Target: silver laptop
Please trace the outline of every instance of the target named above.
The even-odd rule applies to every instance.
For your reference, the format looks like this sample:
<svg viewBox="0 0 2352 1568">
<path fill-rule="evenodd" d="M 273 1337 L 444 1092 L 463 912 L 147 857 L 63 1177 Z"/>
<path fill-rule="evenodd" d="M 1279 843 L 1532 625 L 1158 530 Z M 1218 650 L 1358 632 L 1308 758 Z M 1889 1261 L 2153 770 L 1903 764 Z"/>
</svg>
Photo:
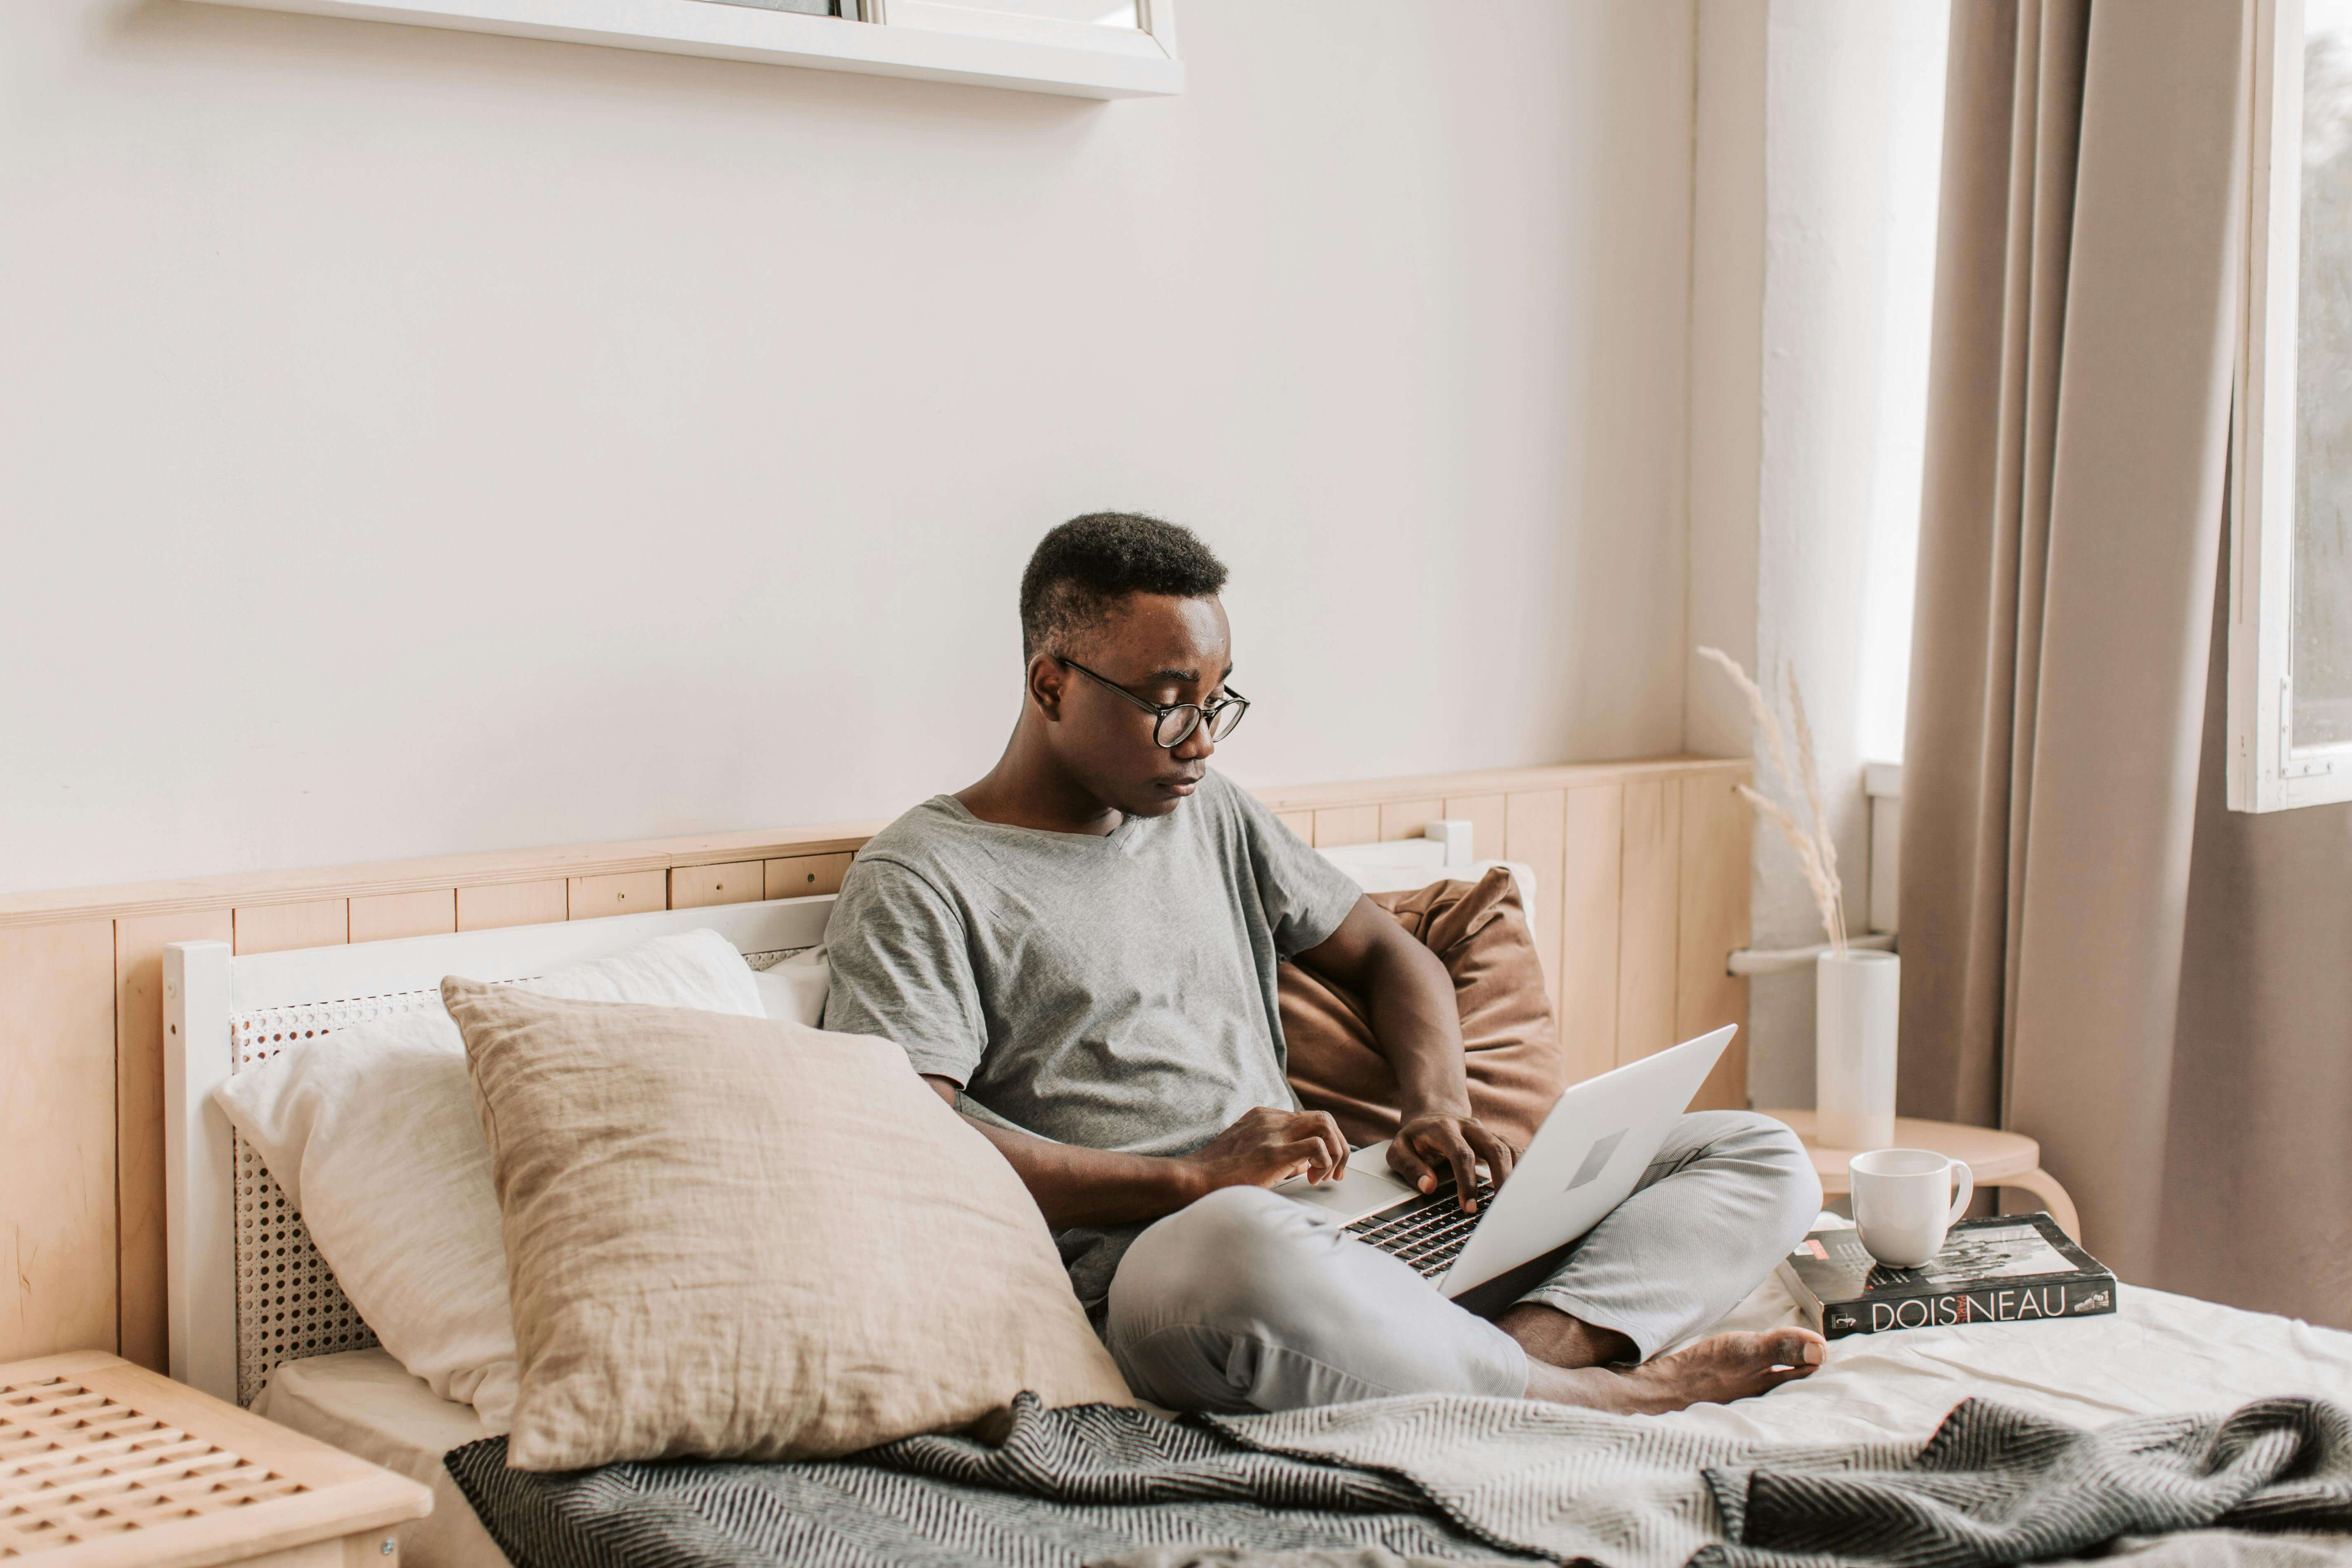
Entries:
<svg viewBox="0 0 2352 1568">
<path fill-rule="evenodd" d="M 1390 1172 L 1385 1142 L 1352 1152 L 1342 1179 L 1316 1185 L 1300 1177 L 1275 1187 L 1276 1193 L 1330 1214 L 1355 1237 L 1407 1262 L 1443 1293 L 1453 1298 L 1581 1237 L 1630 1195 L 1666 1136 L 1734 1037 L 1737 1026 L 1727 1026 L 1572 1086 L 1560 1097 L 1500 1190 L 1481 1182 L 1476 1213 L 1462 1213 L 1450 1178 L 1424 1195 Z"/>
</svg>

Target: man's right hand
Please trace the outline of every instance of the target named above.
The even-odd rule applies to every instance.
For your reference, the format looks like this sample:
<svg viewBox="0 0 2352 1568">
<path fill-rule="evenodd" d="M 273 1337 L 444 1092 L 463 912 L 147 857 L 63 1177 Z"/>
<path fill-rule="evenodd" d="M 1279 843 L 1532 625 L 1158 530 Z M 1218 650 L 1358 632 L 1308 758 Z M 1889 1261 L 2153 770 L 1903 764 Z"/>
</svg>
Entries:
<svg viewBox="0 0 2352 1568">
<path fill-rule="evenodd" d="M 1325 1181 L 1344 1173 L 1349 1151 L 1336 1121 L 1327 1114 L 1263 1108 L 1253 1110 L 1205 1146 L 1189 1154 L 1171 1157 L 1136 1155 L 1060 1143 L 967 1115 L 964 1121 L 1000 1151 L 1028 1189 L 1051 1229 L 1154 1221 L 1223 1186 L 1271 1186 L 1300 1173 Z M 927 1074 L 924 1080 L 951 1107 L 958 1106 L 962 1090 L 952 1079 Z"/>
<path fill-rule="evenodd" d="M 1243 1185 L 1269 1187 L 1303 1173 L 1318 1183 L 1336 1179 L 1345 1172 L 1349 1149 L 1335 1120 L 1327 1112 L 1261 1108 L 1253 1110 L 1202 1148 L 1176 1159 L 1197 1182 L 1196 1197 L 1223 1187 Z"/>
</svg>

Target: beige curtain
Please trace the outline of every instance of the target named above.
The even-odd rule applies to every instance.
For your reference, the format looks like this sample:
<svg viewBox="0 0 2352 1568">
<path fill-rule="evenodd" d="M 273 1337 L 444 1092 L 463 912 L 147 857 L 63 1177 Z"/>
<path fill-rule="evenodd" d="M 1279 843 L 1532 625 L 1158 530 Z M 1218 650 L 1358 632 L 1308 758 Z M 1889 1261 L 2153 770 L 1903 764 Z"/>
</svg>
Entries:
<svg viewBox="0 0 2352 1568">
<path fill-rule="evenodd" d="M 2045 1163 L 2078 1200 L 2089 1245 L 2127 1278 L 2161 1282 L 2168 1169 L 2189 1183 L 2210 1152 L 2176 1142 L 2175 1057 L 2183 1020 L 2204 1016 L 2181 1003 L 2226 468 L 2248 38 L 2238 0 L 1959 0 L 1954 8 L 1927 467 L 1904 798 L 1902 1107 L 1907 1114 L 2010 1126 L 2041 1139 Z"/>
</svg>

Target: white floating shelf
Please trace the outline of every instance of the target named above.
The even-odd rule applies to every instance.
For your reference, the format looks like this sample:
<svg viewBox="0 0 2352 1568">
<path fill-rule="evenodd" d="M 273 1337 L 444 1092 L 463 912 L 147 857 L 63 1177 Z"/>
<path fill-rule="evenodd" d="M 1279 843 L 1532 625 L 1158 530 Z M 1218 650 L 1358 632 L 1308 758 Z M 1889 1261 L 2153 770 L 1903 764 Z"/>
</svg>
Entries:
<svg viewBox="0 0 2352 1568">
<path fill-rule="evenodd" d="M 1098 99 L 1175 95 L 1184 89 L 1184 65 L 1173 54 L 1169 0 L 1152 0 L 1149 30 L 1047 26 L 1032 30 L 1045 37 L 992 36 L 916 26 L 848 21 L 704 0 L 198 0 L 209 4 L 515 36 L 575 43 L 958 83 Z M 904 9 L 914 16 L 946 10 L 917 2 Z"/>
</svg>

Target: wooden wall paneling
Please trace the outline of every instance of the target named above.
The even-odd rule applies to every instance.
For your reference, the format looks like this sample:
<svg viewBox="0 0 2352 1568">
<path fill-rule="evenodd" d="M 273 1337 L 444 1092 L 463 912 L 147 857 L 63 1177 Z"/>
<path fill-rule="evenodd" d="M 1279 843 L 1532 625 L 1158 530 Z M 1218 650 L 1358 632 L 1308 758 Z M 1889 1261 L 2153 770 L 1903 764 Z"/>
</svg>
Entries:
<svg viewBox="0 0 2352 1568">
<path fill-rule="evenodd" d="M 667 868 L 569 879 L 568 918 L 576 920 L 663 910 L 667 907 L 668 880 Z"/>
<path fill-rule="evenodd" d="M 457 931 L 457 890 L 453 888 L 352 898 L 350 903 L 349 940 L 353 943 L 452 932 Z"/>
<path fill-rule="evenodd" d="M 1435 797 L 1383 803 L 1379 807 L 1379 838 L 1382 841 L 1422 838 L 1428 824 L 1444 816 L 1443 802 Z"/>
<path fill-rule="evenodd" d="M 86 920 L 335 899 L 452 888 L 461 889 L 667 868 L 674 866 L 855 850 L 887 824 L 873 820 L 736 831 L 659 839 L 549 847 L 91 888 L 0 895 L 0 927 L 63 923 Z"/>
<path fill-rule="evenodd" d="M 1748 981 L 1727 973 L 1727 954 L 1748 944 L 1753 810 L 1736 792 L 1737 777 L 1692 776 L 1681 782 L 1676 1037 L 1683 1040 L 1729 1023 L 1740 1030 L 1693 1102 L 1693 1109 L 1746 1109 L 1748 1104 Z"/>
<path fill-rule="evenodd" d="M 1379 841 L 1381 809 L 1375 804 L 1319 809 L 1315 812 L 1313 845 L 1318 848 Z"/>
<path fill-rule="evenodd" d="M 1502 858 L 1507 827 L 1507 796 L 1500 795 L 1450 796 L 1444 800 L 1442 816 L 1451 819 L 1467 819 L 1473 823 L 1473 856 L 1478 859 Z"/>
<path fill-rule="evenodd" d="M 764 897 L 773 899 L 818 896 L 839 891 L 842 881 L 855 857 L 852 851 L 820 855 L 782 858 L 764 862 Z"/>
<path fill-rule="evenodd" d="M 729 831 L 665 838 L 536 847 L 66 889 L 0 894 L 0 927 L 13 927 L 452 888 L 465 889 L 711 863 L 855 851 L 887 823 L 869 820 Z M 1672 755 L 1595 763 L 1559 763 L 1425 775 L 1261 788 L 1252 792 L 1279 814 L 1309 814 L 1321 809 L 1409 799 L 1486 800 L 1538 790 L 1590 787 L 1649 779 L 1747 773 L 1747 760 Z"/>
<path fill-rule="evenodd" d="M 457 930 L 466 931 L 562 921 L 569 918 L 569 891 L 567 880 L 560 879 L 457 888 L 455 892 Z"/>
<path fill-rule="evenodd" d="M 115 924 L 115 1029 L 116 1172 L 120 1303 L 117 1353 L 153 1371 L 168 1371 L 163 1142 L 163 1047 L 162 1013 L 162 958 L 163 946 L 173 942 L 233 941 L 232 911 L 225 910 L 124 918 Z"/>
<path fill-rule="evenodd" d="M 1547 994 L 1557 1013 L 1560 1001 L 1559 981 L 1563 931 L 1561 897 L 1565 824 L 1565 792 L 1556 789 L 1516 793 L 1507 797 L 1503 858 L 1529 865 L 1536 879 L 1535 908 L 1530 911 L 1536 943 L 1545 973 Z"/>
<path fill-rule="evenodd" d="M 887 823 L 870 820 L 740 830 L 655 839 L 535 847 L 58 890 L 0 894 L 0 927 L 17 927 L 451 888 L 465 889 L 667 868 L 678 865 L 797 857 L 856 850 Z M 1391 778 L 1260 788 L 1252 792 L 1278 813 L 1297 814 L 1401 799 L 1490 800 L 1518 793 L 1748 772 L 1746 760 L 1674 755 L 1594 763 L 1563 763 Z"/>
<path fill-rule="evenodd" d="M 113 921 L 104 919 L 0 930 L 0 1363 L 79 1349 L 114 1350 L 118 1342 L 118 1227 L 116 1207 L 116 966 Z"/>
<path fill-rule="evenodd" d="M 1624 785 L 1619 934 L 1618 1062 L 1629 1062 L 1676 1043 L 1677 966 L 1681 782 L 1673 778 L 1631 781 Z"/>
<path fill-rule="evenodd" d="M 234 952 L 239 955 L 311 947 L 346 944 L 350 939 L 349 899 L 334 899 L 304 902 L 241 907 L 234 910 Z"/>
<path fill-rule="evenodd" d="M 1555 1010 L 1570 1082 L 1595 1076 L 1617 1065 L 1623 787 L 1612 784 L 1565 791 L 1560 906 L 1561 975 Z"/>
<path fill-rule="evenodd" d="M 1556 763 L 1308 784 L 1255 787 L 1251 792 L 1275 811 L 1313 810 L 1390 800 L 1466 797 L 1586 787 L 1708 773 L 1741 773 L 1750 766 L 1746 759 L 1673 755 L 1593 763 Z M 6 905 L 0 901 L 0 919 L 5 919 Z"/>
<path fill-rule="evenodd" d="M 1310 811 L 1276 813 L 1276 817 L 1303 843 L 1312 846 L 1314 832 L 1314 814 Z"/>
<path fill-rule="evenodd" d="M 671 909 L 696 908 L 739 902 L 758 901 L 763 897 L 764 863 L 756 860 L 716 865 L 672 868 L 668 874 L 668 900 Z"/>
</svg>

